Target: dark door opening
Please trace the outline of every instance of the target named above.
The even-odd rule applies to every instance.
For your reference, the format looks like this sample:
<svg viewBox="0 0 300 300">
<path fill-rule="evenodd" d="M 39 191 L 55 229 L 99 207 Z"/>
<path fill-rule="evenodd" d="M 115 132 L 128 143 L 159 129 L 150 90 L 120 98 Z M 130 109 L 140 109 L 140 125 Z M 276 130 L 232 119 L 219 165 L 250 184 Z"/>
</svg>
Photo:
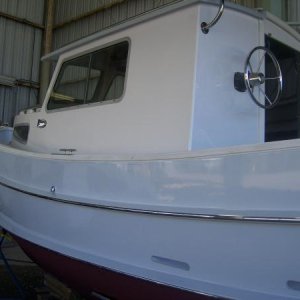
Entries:
<svg viewBox="0 0 300 300">
<path fill-rule="evenodd" d="M 278 60 L 282 71 L 283 87 L 281 97 L 278 104 L 273 108 L 265 111 L 265 142 L 284 140 L 295 139 L 300 137 L 300 53 L 293 49 L 275 40 L 268 36 L 265 39 L 266 47 L 272 51 Z M 265 72 L 267 77 L 271 77 L 273 72 L 270 62 L 266 61 Z M 273 88 L 272 82 L 266 83 L 266 87 L 267 93 L 272 93 Z"/>
</svg>

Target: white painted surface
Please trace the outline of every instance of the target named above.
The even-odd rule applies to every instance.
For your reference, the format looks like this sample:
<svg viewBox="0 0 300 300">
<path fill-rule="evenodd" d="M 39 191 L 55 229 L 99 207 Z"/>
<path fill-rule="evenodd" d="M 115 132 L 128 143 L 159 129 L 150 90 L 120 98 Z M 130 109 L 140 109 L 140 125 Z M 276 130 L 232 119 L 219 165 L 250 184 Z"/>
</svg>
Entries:
<svg viewBox="0 0 300 300">
<path fill-rule="evenodd" d="M 29 142 L 25 145 L 14 141 L 16 147 L 32 151 L 50 153 L 58 153 L 60 149 L 76 149 L 78 153 L 113 153 L 117 154 L 128 153 L 163 153 L 189 151 L 247 144 L 259 144 L 264 142 L 264 110 L 256 106 L 247 92 L 241 93 L 234 89 L 234 72 L 244 72 L 244 65 L 249 52 L 258 45 L 264 45 L 264 34 L 270 34 L 277 39 L 299 49 L 299 41 L 276 19 L 270 17 L 259 19 L 256 15 L 245 14 L 232 8 L 227 8 L 218 23 L 205 36 L 200 29 L 201 22 L 213 20 L 218 8 L 214 5 L 201 4 L 188 7 L 182 10 L 173 12 L 123 30 L 62 54 L 60 58 L 42 109 L 39 113 L 16 116 L 15 123 L 30 122 Z M 130 41 L 129 61 L 124 96 L 120 102 L 112 104 L 94 104 L 47 112 L 46 105 L 62 63 L 69 59 L 125 39 Z M 36 127 L 37 119 L 46 119 L 47 125 L 43 130 Z"/>
<path fill-rule="evenodd" d="M 192 6 L 183 10 L 150 21 L 128 29 L 63 55 L 58 64 L 58 69 L 63 60 L 95 48 L 126 38 L 130 38 L 130 45 L 128 71 L 124 96 L 120 102 L 113 104 L 93 105 L 54 112 L 45 112 L 47 99 L 50 94 L 49 90 L 41 113 L 32 115 L 31 128 L 27 147 L 31 150 L 46 152 L 57 152 L 62 148 L 74 148 L 81 153 L 130 153 L 143 152 L 152 153 L 178 151 L 183 151 L 188 149 L 193 91 L 193 82 L 198 14 L 198 10 Z M 37 118 L 47 119 L 47 126 L 43 129 L 36 128 Z M 22 117 L 17 117 L 16 122 L 22 122 Z M 54 83 L 55 77 L 51 82 L 50 90 Z"/>
<path fill-rule="evenodd" d="M 38 198 L 10 190 L 0 184 L 0 217 L 2 226 L 23 238 L 70 256 L 138 276 L 188 289 L 241 299 L 287 299 L 299 296 L 299 292 L 287 287 L 287 280 L 298 280 L 300 275 L 299 250 L 299 224 L 286 224 L 204 220 L 127 213 L 65 204 Z M 277 217 L 300 217 L 300 212 L 298 171 L 300 167 L 300 141 L 293 141 L 288 144 L 282 142 L 265 144 L 252 149 L 245 147 L 219 150 L 216 154 L 201 151 L 183 159 L 178 156 L 167 156 L 159 160 L 150 158 L 121 160 L 68 156 L 60 156 L 54 161 L 50 155 L 38 155 L 0 146 L 0 182 L 28 192 L 83 203 L 124 207 L 128 209 L 140 209 L 171 212 Z M 188 271 L 155 263 L 150 259 L 154 255 L 169 258 L 186 263 L 191 267 Z M 54 194 L 49 191 L 53 185 L 57 189 Z"/>
<path fill-rule="evenodd" d="M 195 88 L 196 92 L 193 122 L 192 150 L 246 144 L 255 144 L 263 142 L 264 134 L 264 111 L 256 106 L 247 92 L 241 93 L 234 89 L 234 72 L 243 72 L 246 59 L 249 53 L 252 49 L 260 44 L 259 20 L 251 16 L 246 16 L 234 10 L 226 9 L 224 14 L 216 26 L 212 28 L 208 34 L 204 35 L 201 31 L 198 33 L 199 41 L 197 68 L 197 80 Z M 201 6 L 200 11 L 200 20 L 211 20 L 216 13 L 216 8 L 212 6 Z"/>
<path fill-rule="evenodd" d="M 0 144 L 9 144 L 11 141 L 12 140 L 13 128 L 4 126 L 0 126 Z"/>
<path fill-rule="evenodd" d="M 205 37 L 199 30 L 200 22 L 209 20 L 215 16 L 215 6 L 204 6 L 199 10 L 193 7 L 142 24 L 73 51 L 61 57 L 59 64 L 66 58 L 125 37 L 131 40 L 129 71 L 124 99 L 119 104 L 82 107 L 55 113 L 42 112 L 17 116 L 16 122 L 29 122 L 31 126 L 28 144 L 23 147 L 36 151 L 57 153 L 59 148 L 77 148 L 80 155 L 55 155 L 24 151 L 0 145 L 0 224 L 10 231 L 37 244 L 73 257 L 137 276 L 183 288 L 238 299 L 298 299 L 300 292 L 287 287 L 288 280 L 300 282 L 299 238 L 300 226 L 296 224 L 202 220 L 122 212 L 56 202 L 42 197 L 53 197 L 78 203 L 165 212 L 219 215 L 294 218 L 300 216 L 299 185 L 300 155 L 300 140 L 263 143 L 263 113 L 252 102 L 248 95 L 236 92 L 233 87 L 233 75 L 235 71 L 241 71 L 249 51 L 263 41 L 262 36 L 265 27 L 281 36 L 282 32 L 251 17 L 232 10 L 226 11 L 219 23 Z M 151 256 L 158 256 L 176 260 L 189 266 L 188 271 L 155 263 Z M 36 129 L 37 118 L 46 119 L 48 123 L 45 129 Z M 27 192 L 26 194 L 9 189 L 5 185 Z M 239 144 L 253 144 L 250 146 L 235 146 Z M 55 193 L 51 193 L 51 186 L 55 186 Z"/>
</svg>

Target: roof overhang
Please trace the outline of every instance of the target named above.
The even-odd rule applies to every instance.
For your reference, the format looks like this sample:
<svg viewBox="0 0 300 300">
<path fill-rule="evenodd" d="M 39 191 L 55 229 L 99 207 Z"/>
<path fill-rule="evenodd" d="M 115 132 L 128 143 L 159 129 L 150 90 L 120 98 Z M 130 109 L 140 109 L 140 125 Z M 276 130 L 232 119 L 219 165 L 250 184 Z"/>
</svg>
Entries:
<svg viewBox="0 0 300 300">
<path fill-rule="evenodd" d="M 148 21 L 184 8 L 190 6 L 202 3 L 210 5 L 219 6 L 219 0 L 178 0 L 178 1 L 170 3 L 158 8 L 131 18 L 127 19 L 124 21 L 95 33 L 71 43 L 50 53 L 46 55 L 41 58 L 43 60 L 58 60 L 59 56 L 62 54 L 107 36 L 121 31 L 144 22 Z M 259 11 L 229 2 L 225 2 L 225 10 L 229 8 L 254 17 L 260 19 L 264 19 L 266 14 L 262 11 Z"/>
</svg>

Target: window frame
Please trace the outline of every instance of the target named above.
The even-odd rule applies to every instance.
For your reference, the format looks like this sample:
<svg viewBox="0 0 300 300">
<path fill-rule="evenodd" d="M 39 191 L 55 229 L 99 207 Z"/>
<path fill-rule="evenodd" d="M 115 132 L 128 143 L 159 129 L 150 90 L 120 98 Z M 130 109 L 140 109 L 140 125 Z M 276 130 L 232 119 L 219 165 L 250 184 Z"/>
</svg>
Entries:
<svg viewBox="0 0 300 300">
<path fill-rule="evenodd" d="M 45 109 L 46 113 L 50 113 L 62 111 L 71 110 L 82 108 L 85 108 L 93 106 L 105 105 L 114 103 L 118 103 L 122 101 L 126 93 L 127 86 L 128 72 L 129 63 L 130 59 L 131 47 L 131 42 L 130 38 L 126 37 L 118 40 L 113 41 L 91 49 L 86 50 L 76 54 L 77 55 L 70 56 L 64 59 L 60 62 L 59 69 L 56 76 L 55 81 L 51 88 L 51 91 L 45 105 Z M 127 41 L 128 47 L 125 76 L 124 77 L 124 84 L 123 91 L 121 97 L 114 99 L 90 102 L 82 104 L 77 104 L 70 106 L 62 107 L 60 108 L 48 109 L 48 106 L 51 99 L 51 94 L 56 84 L 61 78 L 60 73 L 65 63 L 84 56 L 89 54 L 92 58 L 92 55 L 102 49 L 108 48 L 122 43 Z"/>
</svg>

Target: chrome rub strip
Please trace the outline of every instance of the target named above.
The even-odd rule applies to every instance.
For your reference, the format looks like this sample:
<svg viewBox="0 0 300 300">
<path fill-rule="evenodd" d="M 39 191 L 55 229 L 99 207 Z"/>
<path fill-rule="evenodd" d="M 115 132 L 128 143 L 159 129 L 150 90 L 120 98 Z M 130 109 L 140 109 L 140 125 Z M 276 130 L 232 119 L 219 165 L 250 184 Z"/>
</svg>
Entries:
<svg viewBox="0 0 300 300">
<path fill-rule="evenodd" d="M 275 223 L 295 223 L 300 224 L 300 217 L 276 217 L 254 216 L 231 215 L 221 214 L 201 214 L 185 213 L 166 211 L 157 211 L 140 209 L 112 206 L 95 204 L 91 203 L 87 203 L 64 199 L 57 198 L 52 196 L 47 196 L 35 193 L 30 192 L 8 185 L 4 183 L 0 182 L 0 185 L 18 192 L 31 196 L 43 199 L 57 202 L 72 205 L 74 205 L 92 208 L 109 210 L 130 213 L 142 214 L 173 217 L 195 219 L 209 220 L 226 221 L 235 221 L 252 222 Z"/>
</svg>

